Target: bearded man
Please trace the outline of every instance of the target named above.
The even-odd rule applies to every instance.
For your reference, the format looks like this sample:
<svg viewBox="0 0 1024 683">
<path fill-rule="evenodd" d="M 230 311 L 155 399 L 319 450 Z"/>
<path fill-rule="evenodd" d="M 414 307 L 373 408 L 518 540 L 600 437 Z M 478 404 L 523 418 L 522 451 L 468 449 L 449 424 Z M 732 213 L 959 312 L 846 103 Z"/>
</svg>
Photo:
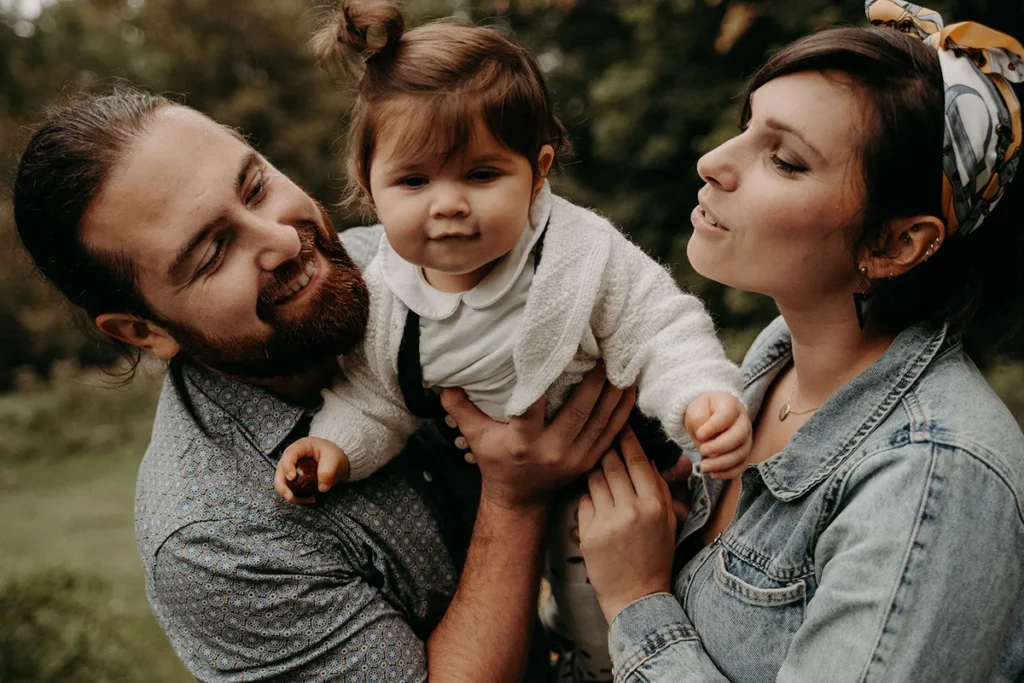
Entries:
<svg viewBox="0 0 1024 683">
<path fill-rule="evenodd" d="M 302 435 L 342 356 L 362 341 L 369 303 L 359 269 L 376 251 L 380 228 L 349 230 L 342 247 L 322 207 L 263 158 L 240 135 L 190 108 L 146 93 L 124 91 L 89 97 L 52 112 L 30 141 L 20 163 L 15 186 L 15 216 L 19 235 L 41 272 L 105 333 L 130 351 L 145 351 L 170 364 L 137 486 L 136 530 L 151 608 L 190 672 L 201 681 L 394 680 L 471 681 L 539 680 L 540 673 L 526 673 L 537 600 L 541 539 L 552 492 L 592 467 L 624 423 L 633 399 L 592 372 L 555 420 L 545 425 L 540 408 L 503 426 L 486 419 L 457 392 L 444 396 L 447 410 L 471 445 L 479 465 L 469 465 L 433 432 L 421 432 L 392 464 L 367 480 L 336 487 L 310 507 L 287 504 L 273 489 L 274 466 L 283 448 Z M 538 647 L 540 670 L 547 654 Z"/>
</svg>

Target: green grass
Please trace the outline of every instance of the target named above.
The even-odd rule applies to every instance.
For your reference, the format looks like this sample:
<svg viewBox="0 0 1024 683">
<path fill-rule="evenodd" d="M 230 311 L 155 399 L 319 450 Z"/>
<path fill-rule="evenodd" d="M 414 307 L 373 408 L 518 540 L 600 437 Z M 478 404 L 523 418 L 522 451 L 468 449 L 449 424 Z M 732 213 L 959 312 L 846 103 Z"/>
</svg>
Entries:
<svg viewBox="0 0 1024 683">
<path fill-rule="evenodd" d="M 123 391 L 96 387 L 104 382 L 101 375 L 89 373 L 56 381 L 52 387 L 0 397 L 0 531 L 0 602 L 6 615 L 0 633 L 0 681 L 112 681 L 162 683 L 190 680 L 152 615 L 144 593 L 143 575 L 134 540 L 133 509 L 137 465 L 148 441 L 158 385 L 154 379 L 142 379 Z"/>
</svg>

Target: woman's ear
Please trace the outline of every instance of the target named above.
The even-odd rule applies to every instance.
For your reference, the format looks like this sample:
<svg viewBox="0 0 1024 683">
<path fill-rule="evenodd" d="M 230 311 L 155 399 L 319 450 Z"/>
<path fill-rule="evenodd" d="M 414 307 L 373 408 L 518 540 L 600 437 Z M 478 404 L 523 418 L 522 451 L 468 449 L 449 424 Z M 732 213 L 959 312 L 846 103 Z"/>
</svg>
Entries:
<svg viewBox="0 0 1024 683">
<path fill-rule="evenodd" d="M 180 346 L 165 329 L 148 321 L 123 313 L 100 314 L 95 320 L 97 327 L 104 333 L 117 340 L 150 352 L 155 356 L 164 360 L 170 360 L 179 352 Z"/>
<path fill-rule="evenodd" d="M 534 182 L 534 190 L 533 194 L 535 198 L 542 187 L 553 164 L 555 155 L 552 145 L 547 144 L 543 146 L 538 154 L 537 165 L 537 176 Z"/>
<path fill-rule="evenodd" d="M 867 277 L 872 280 L 887 279 L 905 274 L 934 255 L 943 244 L 946 234 L 944 222 L 937 217 L 921 215 L 896 219 L 890 222 L 882 241 L 875 249 L 864 247 L 858 257 L 858 264 L 867 269 Z"/>
</svg>

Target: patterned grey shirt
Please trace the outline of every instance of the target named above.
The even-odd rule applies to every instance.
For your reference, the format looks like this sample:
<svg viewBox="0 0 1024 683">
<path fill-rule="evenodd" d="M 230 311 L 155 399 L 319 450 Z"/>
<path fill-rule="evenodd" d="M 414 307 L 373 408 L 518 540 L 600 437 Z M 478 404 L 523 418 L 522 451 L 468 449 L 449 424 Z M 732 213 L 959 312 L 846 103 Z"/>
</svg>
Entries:
<svg viewBox="0 0 1024 683">
<path fill-rule="evenodd" d="M 201 681 L 426 681 L 425 639 L 439 622 L 455 590 L 479 491 L 479 474 L 426 428 L 413 438 L 403 455 L 368 480 L 337 486 L 312 506 L 289 505 L 272 489 L 275 462 L 284 446 L 305 434 L 311 413 L 254 387 L 184 365 L 175 380 L 170 372 L 163 388 L 150 445 L 139 468 L 136 501 L 136 531 L 150 603 L 161 626 L 190 672 Z M 355 260 L 364 266 L 376 251 L 380 229 L 356 229 L 342 238 Z"/>
</svg>

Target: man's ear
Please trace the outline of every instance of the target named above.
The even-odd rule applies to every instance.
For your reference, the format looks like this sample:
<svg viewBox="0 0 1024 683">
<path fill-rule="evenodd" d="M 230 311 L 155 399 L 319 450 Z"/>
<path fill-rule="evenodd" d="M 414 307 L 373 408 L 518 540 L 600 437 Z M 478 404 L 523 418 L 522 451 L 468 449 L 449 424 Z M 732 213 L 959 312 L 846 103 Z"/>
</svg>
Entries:
<svg viewBox="0 0 1024 683">
<path fill-rule="evenodd" d="M 935 254 L 944 242 L 946 234 L 944 222 L 937 217 L 920 215 L 895 219 L 889 225 L 880 244 L 874 249 L 865 248 L 858 256 L 858 263 L 867 269 L 867 277 L 873 280 L 901 276 Z"/>
<path fill-rule="evenodd" d="M 540 190 L 553 164 L 555 156 L 554 150 L 551 145 L 544 145 L 538 154 L 537 165 L 537 176 L 534 183 L 534 198 Z"/>
<path fill-rule="evenodd" d="M 123 313 L 100 314 L 95 320 L 97 327 L 104 333 L 117 340 L 143 349 L 164 360 L 170 360 L 179 352 L 180 346 L 167 331 L 151 322 Z"/>
</svg>

